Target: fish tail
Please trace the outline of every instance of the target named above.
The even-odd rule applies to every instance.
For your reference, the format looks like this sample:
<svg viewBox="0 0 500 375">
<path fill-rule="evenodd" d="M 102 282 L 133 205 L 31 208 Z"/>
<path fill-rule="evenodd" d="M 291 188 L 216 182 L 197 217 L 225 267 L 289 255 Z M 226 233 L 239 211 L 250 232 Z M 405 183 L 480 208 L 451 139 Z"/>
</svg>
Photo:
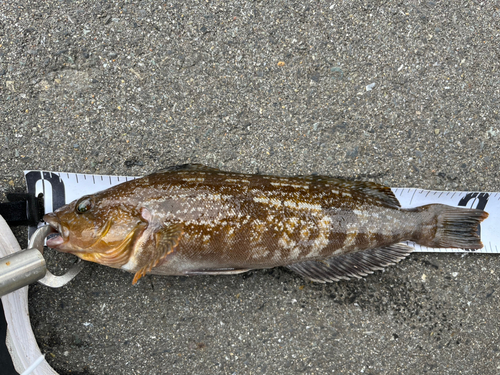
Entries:
<svg viewBox="0 0 500 375">
<path fill-rule="evenodd" d="M 416 208 L 423 215 L 420 230 L 414 241 L 422 246 L 446 248 L 481 249 L 483 245 L 480 239 L 479 226 L 480 222 L 488 217 L 488 213 L 482 210 L 476 209 L 460 208 L 439 204 L 431 204 Z"/>
</svg>

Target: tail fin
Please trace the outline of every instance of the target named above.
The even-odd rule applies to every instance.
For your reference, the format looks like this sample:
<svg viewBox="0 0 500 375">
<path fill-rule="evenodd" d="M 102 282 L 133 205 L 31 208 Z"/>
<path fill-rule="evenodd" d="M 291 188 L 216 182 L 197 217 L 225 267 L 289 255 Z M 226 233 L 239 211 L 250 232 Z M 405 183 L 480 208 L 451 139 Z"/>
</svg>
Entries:
<svg viewBox="0 0 500 375">
<path fill-rule="evenodd" d="M 416 242 L 422 245 L 431 247 L 452 248 L 479 249 L 483 247 L 478 232 L 480 222 L 488 217 L 488 213 L 482 210 L 474 209 L 460 208 L 438 204 L 432 204 L 424 206 L 418 208 L 422 211 L 426 211 L 434 217 L 433 221 L 436 226 L 436 230 L 433 238 L 424 238 L 420 237 Z"/>
</svg>

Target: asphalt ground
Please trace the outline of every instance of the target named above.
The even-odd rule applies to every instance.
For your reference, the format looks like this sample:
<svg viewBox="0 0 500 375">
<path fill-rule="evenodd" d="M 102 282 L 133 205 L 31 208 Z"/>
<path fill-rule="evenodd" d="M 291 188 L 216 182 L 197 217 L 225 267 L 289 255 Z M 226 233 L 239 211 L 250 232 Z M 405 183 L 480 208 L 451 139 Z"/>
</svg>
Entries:
<svg viewBox="0 0 500 375">
<path fill-rule="evenodd" d="M 1 1 L 0 6 L 0 193 L 24 189 L 23 170 L 32 169 L 102 174 L 143 175 L 170 165 L 196 162 L 231 171 L 285 175 L 321 174 L 371 180 L 395 187 L 416 187 L 438 190 L 500 191 L 499 177 L 500 99 L 500 1 L 382 1 L 365 3 L 358 1 L 263 1 L 241 2 L 188 1 L 99 2 L 89 1 Z M 361 280 L 322 285 L 310 283 L 283 269 L 255 271 L 245 275 L 183 278 L 148 276 L 132 287 L 130 274 L 90 263 L 69 286 L 56 290 L 34 285 L 30 291 L 30 313 L 35 334 L 50 363 L 61 374 L 385 374 L 492 374 L 500 372 L 500 295 L 496 288 L 500 275 L 500 258 L 495 255 L 414 254 L 399 264 Z M 49 269 L 65 268 L 69 256 L 51 253 Z M 26 245 L 26 230 L 15 231 L 21 244 Z"/>
</svg>

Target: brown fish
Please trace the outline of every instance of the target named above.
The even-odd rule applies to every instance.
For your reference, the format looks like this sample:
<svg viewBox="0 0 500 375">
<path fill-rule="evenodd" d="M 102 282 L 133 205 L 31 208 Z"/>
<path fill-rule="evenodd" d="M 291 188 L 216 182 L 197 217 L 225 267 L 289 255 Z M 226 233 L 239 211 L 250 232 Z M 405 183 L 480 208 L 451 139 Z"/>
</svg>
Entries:
<svg viewBox="0 0 500 375">
<path fill-rule="evenodd" d="M 226 172 L 199 165 L 182 165 L 118 185 L 93 195 L 85 196 L 43 217 L 59 234 L 47 240 L 48 246 L 84 259 L 135 273 L 133 284 L 147 273 L 166 275 L 235 274 L 257 269 L 284 266 L 308 279 L 318 282 L 328 282 L 364 276 L 405 258 L 414 249 L 399 242 L 409 240 L 425 246 L 478 249 L 483 246 L 477 234 L 478 224 L 489 215 L 484 211 L 434 204 L 403 210 L 390 188 L 371 182 L 356 182 L 320 176 L 298 177 L 279 177 Z"/>
</svg>

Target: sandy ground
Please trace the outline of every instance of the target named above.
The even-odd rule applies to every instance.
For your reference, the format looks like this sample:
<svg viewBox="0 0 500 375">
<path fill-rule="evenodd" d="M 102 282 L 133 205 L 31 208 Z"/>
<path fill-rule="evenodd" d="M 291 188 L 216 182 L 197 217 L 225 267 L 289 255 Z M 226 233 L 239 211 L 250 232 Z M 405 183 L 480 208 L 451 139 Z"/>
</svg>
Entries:
<svg viewBox="0 0 500 375">
<path fill-rule="evenodd" d="M 0 1 L 0 193 L 24 189 L 23 170 L 32 169 L 104 174 L 143 175 L 169 165 L 197 162 L 231 171 L 291 175 L 315 173 L 372 180 L 388 185 L 442 190 L 499 191 L 500 85 L 500 3 L 496 1 L 385 1 L 364 3 L 360 1 L 261 1 L 233 2 L 191 1 L 96 2 L 77 1 Z M 499 344 L 500 297 L 496 289 L 500 274 L 500 259 L 495 255 L 414 254 L 400 264 L 362 280 L 324 285 L 310 283 L 283 269 L 252 272 L 246 275 L 221 277 L 146 277 L 133 287 L 130 274 L 90 263 L 69 286 L 55 291 L 35 284 L 30 291 L 30 314 L 39 345 L 59 374 L 383 374 L 492 374 L 500 371 Z M 51 254 L 51 268 L 65 267 L 69 257 Z M 26 232 L 17 230 L 19 241 L 26 244 Z"/>
</svg>

